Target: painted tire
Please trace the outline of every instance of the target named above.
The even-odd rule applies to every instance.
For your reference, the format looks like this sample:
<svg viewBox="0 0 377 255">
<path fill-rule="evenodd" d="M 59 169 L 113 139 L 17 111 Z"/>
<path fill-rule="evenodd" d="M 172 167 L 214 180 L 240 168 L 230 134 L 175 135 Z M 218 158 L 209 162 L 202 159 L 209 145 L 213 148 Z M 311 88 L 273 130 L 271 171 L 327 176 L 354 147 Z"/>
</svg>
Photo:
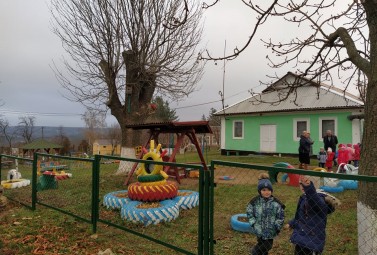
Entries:
<svg viewBox="0 0 377 255">
<path fill-rule="evenodd" d="M 324 168 L 318 167 L 311 170 L 316 171 L 326 172 L 328 171 Z"/>
<path fill-rule="evenodd" d="M 281 178 L 282 183 L 286 183 L 286 182 L 288 178 L 288 174 L 286 173 L 284 173 Z"/>
<path fill-rule="evenodd" d="M 161 206 L 157 208 L 143 209 L 136 207 L 143 202 L 135 201 L 131 201 L 127 204 L 121 208 L 121 218 L 130 221 L 134 223 L 141 223 L 147 226 L 153 224 L 155 225 L 164 222 L 169 222 L 178 218 L 179 214 L 179 209 L 176 202 L 172 200 L 166 200 L 159 202 Z"/>
<path fill-rule="evenodd" d="M 150 174 L 146 175 L 139 175 L 137 178 L 138 181 L 142 183 L 149 182 L 156 182 L 165 180 L 165 178 L 160 174 Z"/>
<path fill-rule="evenodd" d="M 337 193 L 342 192 L 344 191 L 344 187 L 340 186 L 334 187 L 326 186 L 322 186 L 319 188 L 326 192 L 333 193 Z"/>
<path fill-rule="evenodd" d="M 18 188 L 30 185 L 30 180 L 26 179 L 16 179 L 12 181 L 14 182 L 6 181 L 1 181 L 1 185 L 6 189 L 11 189 Z"/>
<path fill-rule="evenodd" d="M 278 181 L 278 176 L 279 172 L 273 171 L 269 171 L 270 181 L 273 183 L 277 183 Z M 288 163 L 284 162 L 279 162 L 272 165 L 275 167 L 280 167 L 293 169 L 294 167 Z M 286 179 L 285 180 L 286 182 Z"/>
<path fill-rule="evenodd" d="M 344 188 L 344 189 L 355 190 L 358 188 L 358 182 L 354 180 L 341 180 L 338 185 Z"/>
<path fill-rule="evenodd" d="M 245 214 L 236 214 L 231 217 L 231 221 L 230 221 L 232 229 L 240 232 L 244 232 L 251 233 L 252 231 L 251 227 L 249 223 L 250 222 L 243 222 L 238 220 L 239 217 L 247 217 L 247 215 Z"/>
<path fill-rule="evenodd" d="M 151 164 L 143 163 L 142 163 L 140 168 L 138 170 L 139 175 L 158 175 L 163 169 L 163 165 L 153 165 L 153 167 L 150 167 Z M 160 155 L 154 152 L 149 152 L 145 154 L 142 159 L 145 160 L 151 160 L 151 163 L 154 161 L 162 162 L 163 161 Z"/>
<path fill-rule="evenodd" d="M 177 205 L 179 208 L 180 209 L 186 210 L 191 209 L 199 205 L 199 193 L 195 191 L 187 190 L 178 190 L 178 195 L 172 200 L 176 201 Z M 190 193 L 190 194 L 182 196 L 179 195 L 179 193 Z"/>
<path fill-rule="evenodd" d="M 159 201 L 176 197 L 178 190 L 176 183 L 167 181 L 166 184 L 162 185 L 152 186 L 141 186 L 139 182 L 133 183 L 129 185 L 128 190 L 128 195 L 131 200 L 135 200 L 139 201 L 150 202 Z"/>
<path fill-rule="evenodd" d="M 106 194 L 103 199 L 103 205 L 107 207 L 109 209 L 119 209 L 123 207 L 124 205 L 128 204 L 131 200 L 130 198 L 126 197 L 119 197 L 116 195 L 123 193 L 127 193 L 127 190 L 119 190 L 121 191 L 117 191 Z"/>
</svg>

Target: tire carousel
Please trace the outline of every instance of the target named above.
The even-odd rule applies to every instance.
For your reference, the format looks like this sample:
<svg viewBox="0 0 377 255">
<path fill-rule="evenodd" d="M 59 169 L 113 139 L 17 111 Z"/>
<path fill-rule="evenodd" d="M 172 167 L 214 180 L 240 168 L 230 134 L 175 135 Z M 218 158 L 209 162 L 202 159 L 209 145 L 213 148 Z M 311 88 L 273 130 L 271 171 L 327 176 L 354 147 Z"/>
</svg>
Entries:
<svg viewBox="0 0 377 255">
<path fill-rule="evenodd" d="M 154 225 L 165 222 L 169 222 L 178 218 L 180 209 L 186 210 L 191 209 L 199 204 L 199 193 L 194 191 L 186 190 L 178 190 L 178 186 L 176 182 L 168 181 L 168 176 L 163 170 L 163 165 L 157 165 L 152 162 L 163 162 L 162 158 L 166 154 L 166 150 L 161 153 L 161 144 L 159 144 L 155 150 L 154 140 L 151 140 L 149 152 L 144 148 L 142 149 L 146 151 L 142 159 L 151 162 L 145 163 L 141 163 L 136 172 L 138 182 L 132 183 L 128 186 L 128 190 L 117 191 L 106 194 L 104 197 L 103 205 L 110 209 L 120 209 L 121 218 L 134 223 L 140 223 L 146 226 L 153 224 Z"/>
</svg>

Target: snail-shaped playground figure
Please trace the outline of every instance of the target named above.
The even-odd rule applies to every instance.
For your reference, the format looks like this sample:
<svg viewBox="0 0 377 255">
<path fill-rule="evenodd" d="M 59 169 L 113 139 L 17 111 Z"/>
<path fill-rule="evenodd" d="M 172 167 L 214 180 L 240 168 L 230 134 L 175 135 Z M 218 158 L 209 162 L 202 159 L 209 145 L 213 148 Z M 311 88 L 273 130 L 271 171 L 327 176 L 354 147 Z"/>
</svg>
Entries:
<svg viewBox="0 0 377 255">
<path fill-rule="evenodd" d="M 149 202 L 161 201 L 162 200 L 174 198 L 177 194 L 178 190 L 177 184 L 174 182 L 167 181 L 168 176 L 163 170 L 163 166 L 150 163 L 142 163 L 136 172 L 138 182 L 130 184 L 128 188 L 128 197 L 133 200 Z M 155 150 L 154 145 L 154 140 L 150 140 L 150 148 L 149 153 L 144 147 L 143 149 L 145 154 L 142 159 L 145 160 L 149 160 L 155 162 L 163 162 L 162 157 L 166 154 L 166 150 L 160 154 L 161 144 L 159 144 Z"/>
<path fill-rule="evenodd" d="M 104 196 L 104 204 L 107 208 L 120 209 L 121 218 L 136 223 L 141 223 L 147 226 L 151 224 L 155 225 L 164 222 L 169 222 L 178 218 L 180 209 L 186 210 L 191 209 L 199 204 L 199 193 L 194 191 L 184 190 L 179 191 L 176 182 L 167 181 L 168 176 L 163 170 L 163 165 L 157 165 L 153 162 L 163 162 L 162 158 L 166 154 L 166 150 L 161 153 L 161 143 L 155 148 L 154 140 L 151 139 L 149 152 L 143 148 L 144 157 L 141 159 L 152 162 L 145 163 L 141 163 L 136 172 L 138 182 L 130 184 L 127 190 L 112 192 Z"/>
</svg>

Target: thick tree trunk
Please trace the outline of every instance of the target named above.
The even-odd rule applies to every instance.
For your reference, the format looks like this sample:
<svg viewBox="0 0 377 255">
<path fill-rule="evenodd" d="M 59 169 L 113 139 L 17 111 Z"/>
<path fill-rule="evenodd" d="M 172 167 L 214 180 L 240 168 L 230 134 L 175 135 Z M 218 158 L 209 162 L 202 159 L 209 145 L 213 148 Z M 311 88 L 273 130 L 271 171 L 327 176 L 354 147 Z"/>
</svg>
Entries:
<svg viewBox="0 0 377 255">
<path fill-rule="evenodd" d="M 117 119 L 121 127 L 122 133 L 121 148 L 122 146 L 121 155 L 122 157 L 135 158 L 135 153 L 134 148 L 137 146 L 144 145 L 145 141 L 143 141 L 143 132 L 139 130 L 133 130 L 125 127 L 126 125 L 133 124 L 141 124 L 147 122 L 152 117 L 152 113 L 148 107 L 149 103 L 151 102 L 155 87 L 155 75 L 143 69 L 143 67 L 139 64 L 137 52 L 132 50 L 129 50 L 122 53 L 126 68 L 126 85 L 127 87 L 125 96 L 126 100 L 125 105 L 119 109 L 115 106 L 109 105 L 112 113 Z M 132 162 L 121 161 L 116 174 L 120 174 L 129 173 L 134 163 Z"/>
<path fill-rule="evenodd" d="M 365 122 L 361 154 L 361 159 L 359 173 L 365 175 L 377 176 L 377 118 L 376 119 L 377 113 L 377 1 L 368 0 L 363 4 L 367 14 L 367 20 L 369 27 L 370 43 L 371 47 L 370 52 L 370 72 L 368 76 L 368 83 L 365 110 Z M 363 255 L 370 254 L 377 254 L 377 242 L 376 238 L 377 234 L 377 198 L 377 183 L 365 182 L 360 182 L 359 187 L 358 202 L 357 206 L 358 222 L 358 232 L 359 254 Z"/>
</svg>

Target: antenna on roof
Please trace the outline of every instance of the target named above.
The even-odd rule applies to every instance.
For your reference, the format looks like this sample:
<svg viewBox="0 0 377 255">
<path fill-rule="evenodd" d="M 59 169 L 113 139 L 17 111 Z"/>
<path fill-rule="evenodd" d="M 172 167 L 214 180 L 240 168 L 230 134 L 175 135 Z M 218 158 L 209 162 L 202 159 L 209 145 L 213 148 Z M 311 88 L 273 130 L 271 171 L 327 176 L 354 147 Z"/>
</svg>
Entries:
<svg viewBox="0 0 377 255">
<path fill-rule="evenodd" d="M 222 91 L 219 91 L 219 94 L 221 98 L 222 105 L 222 109 L 224 117 L 225 119 L 225 82 L 226 66 L 226 61 L 225 57 L 226 51 L 226 41 L 225 39 L 224 47 L 224 51 L 223 68 L 223 76 L 222 87 Z"/>
</svg>

